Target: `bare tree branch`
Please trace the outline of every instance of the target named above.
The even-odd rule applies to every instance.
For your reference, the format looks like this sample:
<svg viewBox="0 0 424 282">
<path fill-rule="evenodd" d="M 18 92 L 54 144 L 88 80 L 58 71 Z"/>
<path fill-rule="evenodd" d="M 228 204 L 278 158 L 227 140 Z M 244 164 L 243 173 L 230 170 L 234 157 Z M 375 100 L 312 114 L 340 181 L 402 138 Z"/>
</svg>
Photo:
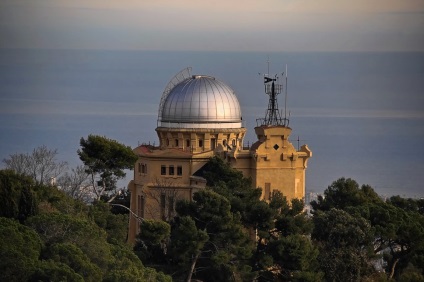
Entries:
<svg viewBox="0 0 424 282">
<path fill-rule="evenodd" d="M 176 215 L 175 206 L 176 202 L 181 199 L 180 191 L 173 181 L 168 179 L 164 179 L 156 178 L 152 187 L 148 189 L 145 189 L 144 194 L 152 200 L 156 202 L 156 205 L 152 205 L 152 207 L 146 207 L 146 211 L 151 217 L 156 218 L 161 218 L 166 221 L 171 220 Z M 165 205 L 163 208 L 161 201 L 165 199 Z"/>
<path fill-rule="evenodd" d="M 96 197 L 93 193 L 91 184 L 89 179 L 89 175 L 87 174 L 83 165 L 81 165 L 71 170 L 71 173 L 65 172 L 65 174 L 58 179 L 57 183 L 61 190 L 70 196 L 75 199 L 81 200 L 89 204 Z"/>
<path fill-rule="evenodd" d="M 45 145 L 39 147 L 35 148 L 31 154 L 14 154 L 10 155 L 8 159 L 4 159 L 3 161 L 6 165 L 6 168 L 13 170 L 18 173 L 27 175 L 31 177 L 38 183 L 45 184 L 49 184 L 52 179 L 56 179 L 67 167 L 67 162 L 58 162 L 56 159 L 57 154 L 57 149 L 52 150 L 48 149 Z"/>
</svg>

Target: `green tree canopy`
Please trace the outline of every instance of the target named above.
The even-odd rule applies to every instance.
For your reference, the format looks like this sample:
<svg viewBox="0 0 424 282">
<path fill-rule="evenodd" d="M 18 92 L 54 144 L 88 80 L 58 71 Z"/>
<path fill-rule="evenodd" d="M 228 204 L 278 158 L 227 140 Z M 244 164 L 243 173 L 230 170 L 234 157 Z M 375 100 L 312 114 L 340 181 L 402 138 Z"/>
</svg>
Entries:
<svg viewBox="0 0 424 282">
<path fill-rule="evenodd" d="M 232 213 L 228 199 L 206 188 L 193 194 L 193 201 L 178 201 L 176 210 L 178 215 L 172 220 L 170 225 L 164 222 L 144 220 L 140 226 L 141 230 L 136 250 L 141 256 L 143 261 L 152 262 L 169 273 L 173 273 L 173 277 L 178 281 L 189 281 L 193 278 L 205 281 L 230 281 L 234 279 L 238 281 L 244 281 L 252 278 L 251 267 L 249 266 L 251 254 L 253 249 L 253 243 L 249 238 L 247 230 L 243 228 L 239 216 Z"/>
<path fill-rule="evenodd" d="M 37 267 L 38 261 L 42 247 L 42 241 L 35 231 L 27 227 L 12 219 L 0 217 L 0 253 L 1 257 L 0 264 L 0 281 L 27 281 Z"/>
<path fill-rule="evenodd" d="M 247 230 L 243 228 L 238 215 L 231 212 L 231 207 L 228 199 L 212 191 L 206 190 L 202 190 L 193 194 L 193 201 L 179 201 L 177 204 L 177 212 L 180 217 L 190 217 L 195 224 L 199 244 L 192 249 L 197 253 L 192 254 L 191 265 L 188 272 L 190 278 L 192 273 L 198 279 L 212 281 L 227 281 L 236 278 L 243 280 L 250 276 L 251 268 L 248 263 L 253 251 L 253 245 L 249 238 Z M 184 240 L 184 238 L 178 238 L 177 241 Z M 192 225 L 187 222 L 187 226 Z"/>
<path fill-rule="evenodd" d="M 171 237 L 173 240 L 170 245 L 169 251 L 171 256 L 176 262 L 179 266 L 185 269 L 188 269 L 192 262 L 192 258 L 199 254 L 203 248 L 205 243 L 209 240 L 209 236 L 208 236 L 206 231 L 198 229 L 195 222 L 191 217 L 187 216 L 184 216 L 175 218 L 173 225 Z"/>
<path fill-rule="evenodd" d="M 0 170 L 0 199 L 1 203 L 0 210 L 0 216 L 11 218 L 18 219 L 22 222 L 29 216 L 34 215 L 38 211 L 37 200 L 34 190 L 35 183 L 30 177 L 20 174 L 18 174 L 11 170 Z"/>
<path fill-rule="evenodd" d="M 296 276 L 300 280 L 317 280 L 322 276 L 317 270 L 316 260 L 318 252 L 308 237 L 312 229 L 312 222 L 303 211 L 304 205 L 302 200 L 295 199 L 289 203 L 281 193 L 277 191 L 273 192 L 270 202 L 261 200 L 262 189 L 253 187 L 250 179 L 244 178 L 242 173 L 232 168 L 229 164 L 219 157 L 214 157 L 196 174 L 204 177 L 207 181 L 207 186 L 220 195 L 225 197 L 229 203 L 230 213 L 233 217 L 238 219 L 242 227 L 243 232 L 250 238 L 250 247 L 245 249 L 249 255 L 249 273 L 259 281 L 265 281 L 283 279 L 292 279 Z M 179 215 L 186 214 L 193 218 L 197 212 L 195 208 L 189 209 L 186 205 L 187 211 L 180 211 Z M 292 250 L 286 253 L 284 258 L 275 250 Z M 300 261 L 289 268 L 286 261 Z M 199 202 L 201 207 L 206 207 L 210 204 Z M 196 226 L 198 221 L 199 216 L 196 216 Z M 303 263 L 307 261 L 311 262 L 309 264 Z M 209 246 L 207 241 L 205 247 Z M 211 218 L 205 221 L 210 222 Z M 256 243 L 256 247 L 252 244 Z"/>
<path fill-rule="evenodd" d="M 229 201 L 232 213 L 239 215 L 243 224 L 252 228 L 255 228 L 260 225 L 265 228 L 269 228 L 272 227 L 271 211 L 268 208 L 268 204 L 260 200 L 261 194 L 262 192 L 260 188 L 253 188 L 251 179 L 245 178 L 241 172 L 233 168 L 220 157 L 212 157 L 209 161 L 197 174 L 203 177 L 207 180 L 207 186 L 209 187 L 215 192 L 225 197 Z"/>
<path fill-rule="evenodd" d="M 47 247 L 43 253 L 43 258 L 44 256 L 47 260 L 51 260 L 58 264 L 63 264 L 67 266 L 73 270 L 71 271 L 79 275 L 86 281 L 100 281 L 102 277 L 102 271 L 97 265 L 93 263 L 90 259 L 76 244 L 67 242 L 65 243 L 57 243 Z"/>
<path fill-rule="evenodd" d="M 128 214 L 115 214 L 111 212 L 111 207 L 109 204 L 99 201 L 95 201 L 90 206 L 88 214 L 90 219 L 92 219 L 100 228 L 104 229 L 107 233 L 107 242 L 116 244 L 125 243 L 127 239 L 128 219 Z"/>
<path fill-rule="evenodd" d="M 94 263 L 103 270 L 106 270 L 112 259 L 109 246 L 107 243 L 107 236 L 105 231 L 86 219 L 72 216 L 65 214 L 60 214 L 51 213 L 47 214 L 42 214 L 32 217 L 27 220 L 26 224 L 38 232 L 44 243 L 48 246 L 59 243 L 72 243 L 79 247 L 90 259 Z"/>
<path fill-rule="evenodd" d="M 127 214 L 112 214 L 110 206 L 105 203 L 98 201 L 89 206 L 83 202 L 72 198 L 56 187 L 37 184 L 29 177 L 18 174 L 11 170 L 0 170 L 0 194 L 3 204 L 0 210 L 0 254 L 2 258 L 0 262 L 0 281 L 160 281 L 171 281 L 170 277 L 151 268 L 146 268 L 125 242 L 127 231 Z"/>
<path fill-rule="evenodd" d="M 367 220 L 361 217 L 355 217 L 342 210 L 334 208 L 328 211 L 315 214 L 313 219 L 315 226 L 312 234 L 312 238 L 317 241 L 320 248 L 320 255 L 319 259 L 321 268 L 324 272 L 325 276 L 328 281 L 338 281 L 342 280 L 353 281 L 359 280 L 364 276 L 373 272 L 372 264 L 368 252 L 372 253 L 373 247 L 373 235 L 371 226 Z"/>
<path fill-rule="evenodd" d="M 355 180 L 348 178 L 340 178 L 332 183 L 324 192 L 324 196 L 319 196 L 318 201 L 311 202 L 311 206 L 312 206 L 314 210 L 322 210 L 327 211 L 333 208 L 340 209 L 346 209 L 347 207 L 351 207 L 362 206 L 366 203 L 381 203 L 382 201 L 379 197 L 370 186 L 366 185 L 359 187 L 359 185 Z"/>
<path fill-rule="evenodd" d="M 380 198 L 370 186 L 364 184 L 360 189 L 355 180 L 342 178 L 331 184 L 324 193 L 325 197 L 321 197 L 315 202 L 311 203 L 314 209 L 314 216 L 315 228 L 312 236 L 323 249 L 331 247 L 331 251 L 324 252 L 322 248 L 320 253 L 321 261 L 332 262 L 338 265 L 328 265 L 327 270 L 333 269 L 332 273 L 326 271 L 326 277 L 346 277 L 355 273 L 346 274 L 342 272 L 354 269 L 354 265 L 362 277 L 372 274 L 369 265 L 380 265 L 381 269 L 383 266 L 388 278 L 398 278 L 403 276 L 403 272 L 414 269 L 414 274 L 407 275 L 415 275 L 417 271 L 424 275 L 424 248 L 424 217 L 422 211 L 422 200 L 405 199 L 398 196 L 394 196 L 385 201 Z M 361 238 L 372 238 L 367 244 Z M 384 263 L 379 262 L 378 257 L 383 257 Z M 344 245 L 347 247 L 340 248 L 335 244 Z M 358 253 L 359 248 L 364 251 Z"/>
<path fill-rule="evenodd" d="M 170 236 L 171 228 L 169 224 L 163 221 L 147 220 L 143 220 L 140 226 L 141 230 L 137 237 L 137 240 L 135 248 L 137 254 L 143 261 L 147 261 L 151 263 L 163 263 L 165 258 L 166 252 L 165 248 Z"/>
<path fill-rule="evenodd" d="M 105 137 L 94 135 L 89 135 L 87 139 L 81 138 L 80 143 L 81 148 L 77 152 L 81 160 L 86 167 L 86 172 L 91 175 L 92 184 L 93 190 L 97 196 L 98 200 L 107 191 L 113 190 L 116 186 L 116 181 L 121 178 L 125 177 L 124 169 L 133 169 L 137 157 L 129 146 L 126 146 L 114 140 Z"/>
<path fill-rule="evenodd" d="M 303 201 L 298 199 L 293 199 L 289 202 L 279 191 L 273 191 L 270 202 L 266 203 L 272 212 L 270 218 L 274 224 L 273 228 L 262 227 L 257 229 L 257 235 L 256 250 L 252 259 L 255 270 L 259 272 L 258 281 L 289 281 L 320 281 L 323 275 L 319 270 L 317 260 L 318 254 L 318 250 L 309 237 L 312 229 L 312 220 L 305 214 Z"/>
<path fill-rule="evenodd" d="M 28 281 L 35 282 L 44 281 L 42 282 L 57 281 L 69 281 L 84 282 L 84 278 L 73 270 L 71 267 L 64 263 L 58 262 L 51 259 L 39 261 L 38 266 L 34 273 L 33 273 Z"/>
</svg>

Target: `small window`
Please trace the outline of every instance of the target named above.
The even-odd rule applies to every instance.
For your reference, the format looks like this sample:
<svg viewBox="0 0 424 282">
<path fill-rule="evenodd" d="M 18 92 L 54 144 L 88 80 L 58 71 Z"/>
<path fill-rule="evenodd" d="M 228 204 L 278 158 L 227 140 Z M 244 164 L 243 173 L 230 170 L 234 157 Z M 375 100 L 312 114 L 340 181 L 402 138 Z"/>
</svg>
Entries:
<svg viewBox="0 0 424 282">
<path fill-rule="evenodd" d="M 216 138 L 211 138 L 211 142 L 210 140 L 211 144 L 211 148 L 213 151 L 216 147 Z"/>
<path fill-rule="evenodd" d="M 142 173 L 142 163 L 138 163 L 138 172 L 141 173 Z"/>
<path fill-rule="evenodd" d="M 264 199 L 267 201 L 271 199 L 271 183 L 265 183 L 265 190 Z"/>
<path fill-rule="evenodd" d="M 182 174 L 182 166 L 177 166 L 177 175 L 181 176 Z"/>
<path fill-rule="evenodd" d="M 166 175 L 166 167 L 167 166 L 163 165 L 161 167 L 161 175 Z"/>
<path fill-rule="evenodd" d="M 174 175 L 174 167 L 175 166 L 171 165 L 169 167 L 169 175 Z"/>
<path fill-rule="evenodd" d="M 179 140 L 177 139 L 175 139 L 175 146 L 178 147 L 179 145 Z"/>
<path fill-rule="evenodd" d="M 187 139 L 186 142 L 186 146 L 188 149 L 191 145 L 190 139 Z"/>
<path fill-rule="evenodd" d="M 234 138 L 232 141 L 232 146 L 236 146 L 236 140 Z"/>
<path fill-rule="evenodd" d="M 169 146 L 169 139 L 166 139 L 166 145 Z"/>
<path fill-rule="evenodd" d="M 199 147 L 203 147 L 203 140 L 200 139 L 198 142 L 199 143 Z"/>
<path fill-rule="evenodd" d="M 226 140 L 224 138 L 223 142 L 223 146 L 226 147 Z"/>
</svg>

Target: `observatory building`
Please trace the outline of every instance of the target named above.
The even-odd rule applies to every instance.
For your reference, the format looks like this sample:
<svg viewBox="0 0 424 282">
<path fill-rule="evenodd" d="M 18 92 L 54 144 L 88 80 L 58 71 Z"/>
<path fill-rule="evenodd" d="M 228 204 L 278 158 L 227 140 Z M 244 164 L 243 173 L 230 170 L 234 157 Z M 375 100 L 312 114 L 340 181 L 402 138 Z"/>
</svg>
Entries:
<svg viewBox="0 0 424 282">
<path fill-rule="evenodd" d="M 282 117 L 278 109 L 277 96 L 282 91 L 282 84 L 278 84 L 278 77 L 264 77 L 265 91 L 270 97 L 269 104 L 265 117 L 257 120 L 258 125 L 255 129 L 258 140 L 249 147 L 242 147 L 246 131 L 242 124 L 242 115 L 239 102 L 233 89 L 223 82 L 211 76 L 191 74 L 191 69 L 187 68 L 176 75 L 167 85 L 162 95 L 159 107 L 158 120 L 156 131 L 159 138 L 159 146 L 141 145 L 133 150 L 138 156 L 134 171 L 134 179 L 127 185 L 131 193 L 130 208 L 134 216 L 130 217 L 128 242 L 134 242 L 139 229 L 139 218 L 167 220 L 175 216 L 175 202 L 181 199 L 190 200 L 195 192 L 206 187 L 206 179 L 195 175 L 212 157 L 217 155 L 227 160 L 232 167 L 242 172 L 245 177 L 251 177 L 254 187 L 261 187 L 263 200 L 269 200 L 273 190 L 280 190 L 288 199 L 305 197 L 305 172 L 308 160 L 313 154 L 305 144 L 298 151 L 288 139 L 291 132 L 287 117 Z"/>
</svg>

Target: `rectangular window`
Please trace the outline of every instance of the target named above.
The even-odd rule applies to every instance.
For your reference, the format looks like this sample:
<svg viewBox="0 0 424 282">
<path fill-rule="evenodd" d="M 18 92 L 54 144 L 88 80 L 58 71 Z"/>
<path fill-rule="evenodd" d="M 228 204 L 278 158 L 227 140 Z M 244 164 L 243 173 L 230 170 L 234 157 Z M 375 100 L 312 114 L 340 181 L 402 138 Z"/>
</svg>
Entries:
<svg viewBox="0 0 424 282">
<path fill-rule="evenodd" d="M 166 166 L 165 165 L 161 165 L 161 175 L 166 175 Z"/>
<path fill-rule="evenodd" d="M 177 166 L 177 175 L 181 176 L 182 174 L 182 166 Z"/>
<path fill-rule="evenodd" d="M 144 197 L 142 195 L 138 195 L 137 209 L 137 213 L 138 217 L 144 217 Z"/>
<path fill-rule="evenodd" d="M 174 198 L 173 196 L 169 196 L 168 199 L 168 219 L 171 219 L 174 211 Z"/>
<path fill-rule="evenodd" d="M 213 151 L 216 147 L 216 139 L 215 138 L 211 138 L 211 148 Z"/>
<path fill-rule="evenodd" d="M 142 163 L 138 163 L 138 172 L 141 173 L 142 171 Z"/>
<path fill-rule="evenodd" d="M 165 194 L 161 194 L 160 199 L 160 215 L 163 221 L 164 219 L 165 221 L 165 214 L 166 200 L 166 196 Z"/>
<path fill-rule="evenodd" d="M 174 175 L 174 167 L 175 166 L 171 165 L 169 167 L 169 175 Z"/>
<path fill-rule="evenodd" d="M 189 148 L 190 148 L 191 144 L 190 139 L 187 139 L 186 142 L 186 147 Z"/>
<path fill-rule="evenodd" d="M 145 206 L 144 197 L 142 195 L 138 195 L 137 200 L 137 207 L 136 214 L 138 217 L 139 218 L 143 218 L 144 216 L 144 204 Z M 138 224 L 137 223 L 136 228 L 137 232 L 140 232 L 140 225 Z"/>
<path fill-rule="evenodd" d="M 165 194 L 161 194 L 160 198 L 160 202 L 161 208 L 165 208 L 166 206 L 166 196 Z"/>
<path fill-rule="evenodd" d="M 199 139 L 201 140 L 198 141 L 199 147 L 203 147 L 203 140 Z"/>
<path fill-rule="evenodd" d="M 264 200 L 268 201 L 269 199 L 270 201 L 271 195 L 270 193 L 271 189 L 271 183 L 265 183 L 265 189 Z"/>
<path fill-rule="evenodd" d="M 175 146 L 178 147 L 179 145 L 179 140 L 177 139 L 175 139 Z"/>
</svg>

